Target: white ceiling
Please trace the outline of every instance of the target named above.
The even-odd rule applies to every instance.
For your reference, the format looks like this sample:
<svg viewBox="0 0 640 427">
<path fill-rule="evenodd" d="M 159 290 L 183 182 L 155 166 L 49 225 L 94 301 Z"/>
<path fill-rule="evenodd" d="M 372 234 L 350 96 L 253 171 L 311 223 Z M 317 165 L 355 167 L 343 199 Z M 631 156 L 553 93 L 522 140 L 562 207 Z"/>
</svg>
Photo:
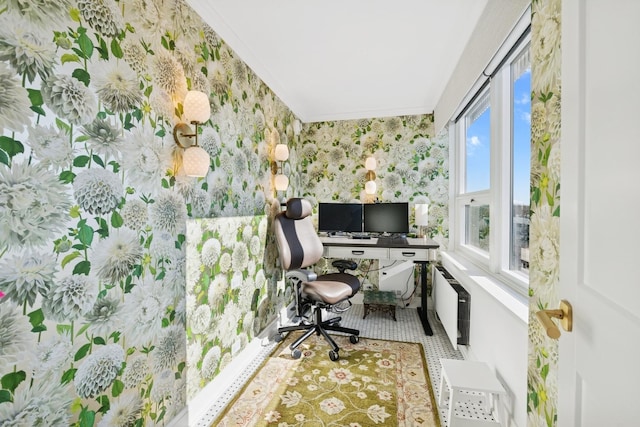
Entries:
<svg viewBox="0 0 640 427">
<path fill-rule="evenodd" d="M 196 11 L 303 122 L 326 121 L 432 113 L 488 1 L 478 0 L 186 0 Z"/>
</svg>

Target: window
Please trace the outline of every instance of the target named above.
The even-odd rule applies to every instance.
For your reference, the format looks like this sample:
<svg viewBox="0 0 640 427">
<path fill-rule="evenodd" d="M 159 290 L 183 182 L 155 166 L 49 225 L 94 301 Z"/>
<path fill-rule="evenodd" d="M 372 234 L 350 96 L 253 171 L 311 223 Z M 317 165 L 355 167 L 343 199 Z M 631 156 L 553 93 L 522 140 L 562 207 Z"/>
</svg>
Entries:
<svg viewBox="0 0 640 427">
<path fill-rule="evenodd" d="M 454 141 L 455 171 L 451 178 L 455 189 L 451 249 L 462 254 L 491 273 L 505 276 L 504 280 L 524 294 L 528 286 L 530 186 L 531 73 L 529 47 L 529 36 L 525 35 L 519 43 L 515 46 L 477 93 L 459 115 L 452 127 Z"/>
</svg>

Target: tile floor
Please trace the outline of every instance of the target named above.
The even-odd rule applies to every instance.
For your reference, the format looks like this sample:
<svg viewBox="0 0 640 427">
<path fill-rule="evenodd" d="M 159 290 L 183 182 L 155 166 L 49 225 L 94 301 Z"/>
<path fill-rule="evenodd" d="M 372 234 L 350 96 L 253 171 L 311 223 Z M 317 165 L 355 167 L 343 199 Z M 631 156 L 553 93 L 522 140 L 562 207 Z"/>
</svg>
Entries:
<svg viewBox="0 0 640 427">
<path fill-rule="evenodd" d="M 440 382 L 440 358 L 464 359 L 462 353 L 458 350 L 453 349 L 439 321 L 434 318 L 433 310 L 428 311 L 429 321 L 434 333 L 431 337 L 425 334 L 416 309 L 410 308 L 398 307 L 396 311 L 397 321 L 394 322 L 388 313 L 381 311 L 376 311 L 369 314 L 366 319 L 362 319 L 364 308 L 362 304 L 354 304 L 351 309 L 341 314 L 342 318 L 341 325 L 360 330 L 362 337 L 422 343 L 424 348 L 436 403 L 439 394 Z M 216 417 L 242 388 L 245 383 L 255 372 L 277 343 L 274 342 L 264 346 L 260 354 L 237 378 L 234 384 L 226 390 L 222 398 L 217 400 L 197 423 L 194 427 L 209 427 Z M 468 404 L 454 408 L 456 414 L 469 418 L 492 420 L 491 416 L 485 416 L 476 404 Z M 447 418 L 448 404 L 439 409 L 442 427 L 448 427 Z"/>
</svg>

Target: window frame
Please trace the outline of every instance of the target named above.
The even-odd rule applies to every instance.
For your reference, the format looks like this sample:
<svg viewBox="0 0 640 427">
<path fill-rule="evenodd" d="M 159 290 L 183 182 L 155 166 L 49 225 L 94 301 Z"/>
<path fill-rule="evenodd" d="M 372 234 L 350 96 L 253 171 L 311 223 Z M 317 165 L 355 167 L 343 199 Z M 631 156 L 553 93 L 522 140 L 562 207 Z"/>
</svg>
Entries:
<svg viewBox="0 0 640 427">
<path fill-rule="evenodd" d="M 513 83 L 512 66 L 525 49 L 530 49 L 530 31 L 528 27 L 500 62 L 490 79 L 471 95 L 471 101 L 467 103 L 455 120 L 450 123 L 451 163 L 455 167 L 449 178 L 455 181 L 452 186 L 451 221 L 450 251 L 459 254 L 521 294 L 527 296 L 530 279 L 527 274 L 518 270 L 511 270 L 510 266 L 513 198 L 512 191 L 513 169 L 513 134 L 514 108 L 512 92 Z M 466 182 L 466 124 L 468 115 L 473 111 L 478 99 L 488 90 L 490 100 L 490 189 L 467 193 L 463 190 Z M 489 250 L 485 251 L 465 243 L 466 223 L 465 206 L 489 205 L 490 234 L 489 239 Z"/>
</svg>

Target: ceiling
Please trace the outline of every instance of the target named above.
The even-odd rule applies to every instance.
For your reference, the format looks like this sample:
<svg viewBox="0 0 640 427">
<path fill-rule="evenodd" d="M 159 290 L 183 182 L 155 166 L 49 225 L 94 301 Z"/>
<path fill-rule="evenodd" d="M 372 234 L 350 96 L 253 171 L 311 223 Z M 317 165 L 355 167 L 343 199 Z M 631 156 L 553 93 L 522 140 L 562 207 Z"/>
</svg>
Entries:
<svg viewBox="0 0 640 427">
<path fill-rule="evenodd" d="M 432 113 L 484 9 L 489 0 L 193 0 L 186 0 L 196 11 L 303 122 L 311 122 Z"/>
</svg>

